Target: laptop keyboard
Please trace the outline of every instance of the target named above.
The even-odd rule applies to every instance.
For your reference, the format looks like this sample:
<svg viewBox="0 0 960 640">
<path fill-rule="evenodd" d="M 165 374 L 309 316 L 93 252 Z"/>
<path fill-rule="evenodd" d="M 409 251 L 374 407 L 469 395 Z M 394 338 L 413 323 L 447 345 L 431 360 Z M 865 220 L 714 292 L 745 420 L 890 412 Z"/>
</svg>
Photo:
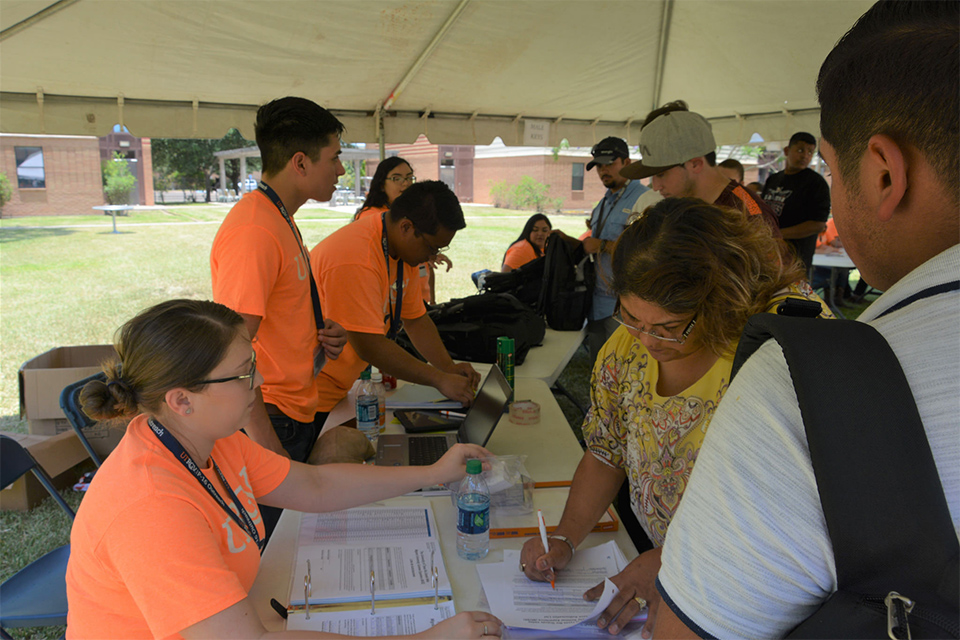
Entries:
<svg viewBox="0 0 960 640">
<path fill-rule="evenodd" d="M 424 466 L 432 464 L 441 458 L 447 452 L 447 438 L 444 436 L 425 436 L 423 437 L 412 437 L 408 439 L 409 464 L 413 466 Z"/>
</svg>

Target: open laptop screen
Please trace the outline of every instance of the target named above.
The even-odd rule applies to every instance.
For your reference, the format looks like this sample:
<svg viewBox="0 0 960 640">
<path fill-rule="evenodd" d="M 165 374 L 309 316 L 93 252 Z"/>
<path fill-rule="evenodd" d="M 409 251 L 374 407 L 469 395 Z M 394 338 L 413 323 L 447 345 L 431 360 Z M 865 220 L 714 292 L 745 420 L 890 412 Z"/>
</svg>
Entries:
<svg viewBox="0 0 960 640">
<path fill-rule="evenodd" d="M 485 446 L 498 422 L 502 416 L 510 395 L 510 389 L 509 385 L 499 368 L 494 365 L 479 390 L 476 398 L 458 432 L 458 441 L 463 442 L 477 444 Z"/>
</svg>

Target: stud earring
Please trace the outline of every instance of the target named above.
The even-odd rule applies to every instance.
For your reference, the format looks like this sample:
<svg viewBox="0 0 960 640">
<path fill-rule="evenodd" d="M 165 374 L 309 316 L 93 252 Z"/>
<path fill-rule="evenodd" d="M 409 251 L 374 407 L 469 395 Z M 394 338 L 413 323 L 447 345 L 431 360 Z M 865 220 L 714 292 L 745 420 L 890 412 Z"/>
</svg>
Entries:
<svg viewBox="0 0 960 640">
<path fill-rule="evenodd" d="M 188 407 L 185 411 L 186 414 L 192 414 L 193 410 L 193 409 Z"/>
</svg>

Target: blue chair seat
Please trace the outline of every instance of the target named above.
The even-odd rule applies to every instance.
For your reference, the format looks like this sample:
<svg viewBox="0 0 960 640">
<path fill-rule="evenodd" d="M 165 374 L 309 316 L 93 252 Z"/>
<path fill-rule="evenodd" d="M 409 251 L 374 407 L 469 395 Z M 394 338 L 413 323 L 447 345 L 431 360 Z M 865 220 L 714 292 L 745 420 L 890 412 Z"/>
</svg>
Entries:
<svg viewBox="0 0 960 640">
<path fill-rule="evenodd" d="M 67 599 L 65 579 L 66 567 L 70 552 L 70 545 L 65 545 L 46 554 L 15 574 L 0 586 L 0 626 L 8 628 L 65 625 L 67 616 Z"/>
</svg>

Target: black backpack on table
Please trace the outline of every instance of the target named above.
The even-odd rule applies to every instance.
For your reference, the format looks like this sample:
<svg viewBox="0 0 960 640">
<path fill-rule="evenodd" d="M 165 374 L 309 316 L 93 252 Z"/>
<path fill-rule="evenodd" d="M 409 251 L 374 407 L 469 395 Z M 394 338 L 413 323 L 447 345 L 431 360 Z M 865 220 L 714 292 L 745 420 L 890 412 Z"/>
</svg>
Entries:
<svg viewBox="0 0 960 640">
<path fill-rule="evenodd" d="M 732 376 L 761 344 L 772 336 L 781 344 L 796 390 L 824 514 L 835 557 L 839 589 L 787 636 L 798 638 L 957 638 L 960 633 L 960 546 L 917 407 L 899 362 L 884 338 L 873 327 L 857 321 L 811 319 L 760 314 L 749 319 L 737 350 Z M 836 407 L 847 408 L 841 419 L 836 413 Z"/>
<path fill-rule="evenodd" d="M 472 362 L 495 363 L 497 352 L 497 337 L 506 336 L 514 338 L 515 348 L 514 364 L 518 366 L 522 364 L 530 348 L 542 344 L 546 327 L 542 318 L 532 309 L 507 293 L 483 293 L 463 298 L 454 299 L 429 309 L 428 314 L 435 324 L 443 344 L 453 359 Z M 419 355 L 404 331 L 397 336 L 397 343 L 413 354 Z"/>
<path fill-rule="evenodd" d="M 544 316 L 549 327 L 560 331 L 581 330 L 590 310 L 595 282 L 595 268 L 592 257 L 584 251 L 582 242 L 554 235 L 547 244 L 544 257 L 543 279 L 540 298 L 536 307 Z"/>
<path fill-rule="evenodd" d="M 483 276 L 483 293 L 507 293 L 513 295 L 521 302 L 535 309 L 539 303 L 544 277 L 545 256 L 540 256 L 530 262 L 508 272 L 488 272 Z"/>
</svg>

